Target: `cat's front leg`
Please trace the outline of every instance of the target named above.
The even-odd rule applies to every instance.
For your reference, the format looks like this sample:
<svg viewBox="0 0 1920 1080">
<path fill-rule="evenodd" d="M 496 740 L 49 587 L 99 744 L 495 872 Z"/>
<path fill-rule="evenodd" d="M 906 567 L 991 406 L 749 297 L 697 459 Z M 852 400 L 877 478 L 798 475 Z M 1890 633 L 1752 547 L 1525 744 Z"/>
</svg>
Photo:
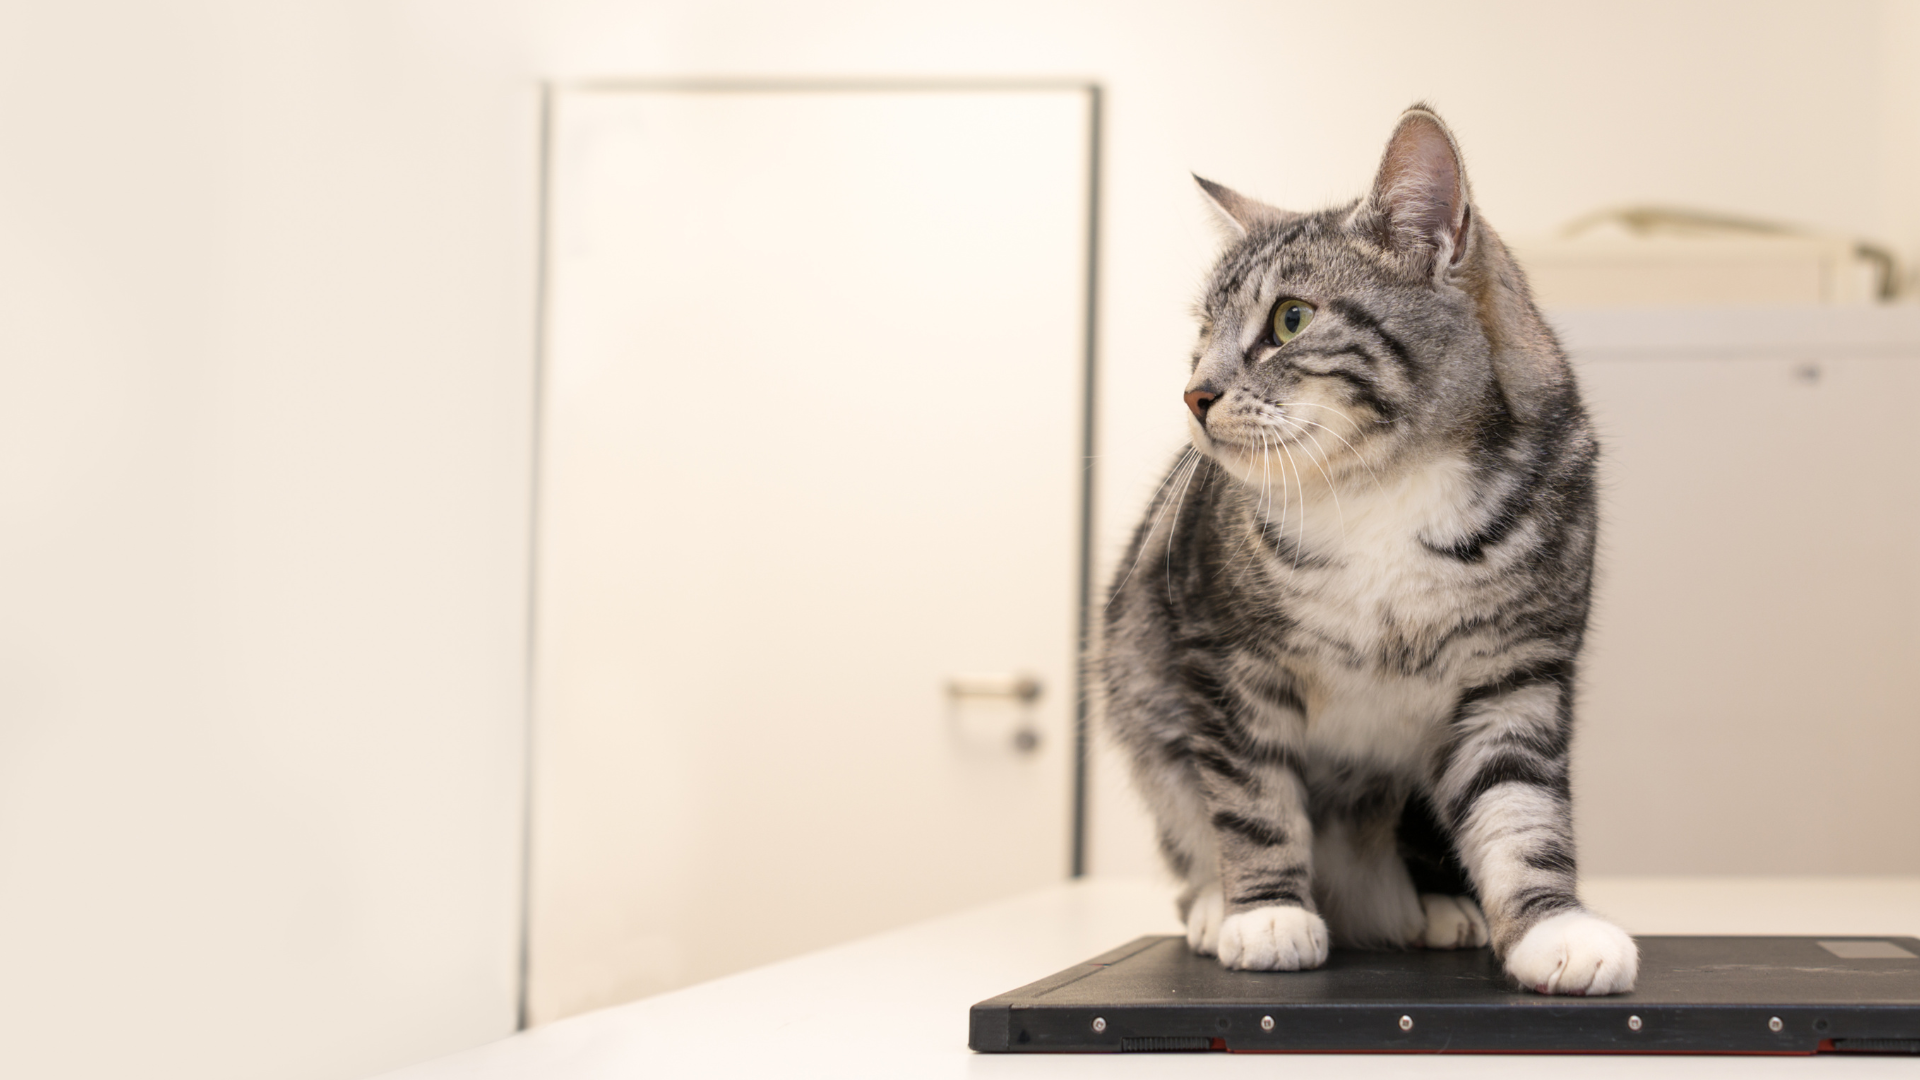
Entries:
<svg viewBox="0 0 1920 1080">
<path fill-rule="evenodd" d="M 1570 722 L 1571 664 L 1562 662 L 1512 674 L 1493 684 L 1465 692 L 1453 721 L 1452 737 L 1440 765 L 1435 797 L 1478 893 L 1494 948 L 1519 984 L 1550 994 L 1597 995 L 1630 991 L 1637 977 L 1638 949 L 1625 931 L 1583 909 L 1577 897 L 1567 757 Z"/>
<path fill-rule="evenodd" d="M 1305 788 L 1291 764 L 1284 761 L 1237 761 L 1203 752 L 1198 755 L 1219 855 L 1219 925 L 1215 952 L 1224 967 L 1249 970 L 1298 970 L 1317 967 L 1326 961 L 1329 945 L 1328 927 L 1314 909 L 1311 887 L 1312 826 L 1307 813 Z"/>
</svg>

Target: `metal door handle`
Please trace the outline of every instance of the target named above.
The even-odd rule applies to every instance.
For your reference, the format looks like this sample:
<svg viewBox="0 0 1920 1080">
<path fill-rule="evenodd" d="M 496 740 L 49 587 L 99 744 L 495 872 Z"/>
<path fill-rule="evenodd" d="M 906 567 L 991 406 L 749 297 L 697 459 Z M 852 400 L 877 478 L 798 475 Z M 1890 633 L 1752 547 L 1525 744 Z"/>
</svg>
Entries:
<svg viewBox="0 0 1920 1080">
<path fill-rule="evenodd" d="M 1015 673 L 1006 675 L 984 676 L 957 676 L 949 679 L 946 685 L 950 716 L 957 729 L 962 703 L 971 700 L 995 700 L 1018 704 L 1019 712 L 1010 740 L 1014 749 L 1022 754 L 1031 753 L 1039 747 L 1040 735 L 1032 717 L 1032 707 L 1043 694 L 1044 686 L 1039 677 L 1026 673 Z"/>
<path fill-rule="evenodd" d="M 1038 677 L 1028 674 L 1014 674 L 1005 676 L 991 676 L 957 677 L 949 679 L 946 689 L 948 697 L 955 700 L 970 698 L 999 698 L 1015 700 L 1023 704 L 1032 704 L 1043 694 L 1043 685 Z"/>
</svg>

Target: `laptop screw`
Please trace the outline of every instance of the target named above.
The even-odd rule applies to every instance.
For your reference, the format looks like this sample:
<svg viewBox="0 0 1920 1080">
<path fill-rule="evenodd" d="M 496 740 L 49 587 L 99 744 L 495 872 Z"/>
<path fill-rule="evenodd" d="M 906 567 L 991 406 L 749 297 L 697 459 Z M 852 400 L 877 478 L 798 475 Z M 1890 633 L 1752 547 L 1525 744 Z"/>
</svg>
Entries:
<svg viewBox="0 0 1920 1080">
<path fill-rule="evenodd" d="M 1769 1030 L 1776 1033 L 1782 1031 L 1784 1025 L 1782 1021 L 1779 1017 L 1771 1017 L 1768 1023 Z"/>
<path fill-rule="evenodd" d="M 1261 1018 L 1260 1025 L 1263 1031 L 1270 1032 L 1274 1030 L 1275 1022 L 1272 1016 L 1268 1015 Z"/>
<path fill-rule="evenodd" d="M 1398 1025 L 1402 1031 L 1410 1031 L 1414 1025 L 1413 1019 L 1407 1015 L 1403 1015 L 1399 1020 Z"/>
<path fill-rule="evenodd" d="M 1107 1023 L 1103 1017 L 1096 1017 L 1092 1023 L 1092 1028 L 1094 1032 L 1098 1033 L 1106 1031 Z"/>
<path fill-rule="evenodd" d="M 1637 1031 L 1642 1029 L 1643 1023 L 1640 1017 L 1636 1015 L 1630 1015 L 1627 1020 L 1627 1025 L 1630 1030 Z"/>
</svg>

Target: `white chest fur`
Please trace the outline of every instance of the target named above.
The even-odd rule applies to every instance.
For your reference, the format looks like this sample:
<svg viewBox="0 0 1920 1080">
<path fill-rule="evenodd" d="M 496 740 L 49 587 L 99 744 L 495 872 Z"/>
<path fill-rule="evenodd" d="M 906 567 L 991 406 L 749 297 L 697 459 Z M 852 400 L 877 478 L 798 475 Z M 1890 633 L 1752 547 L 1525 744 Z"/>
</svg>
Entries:
<svg viewBox="0 0 1920 1080">
<path fill-rule="evenodd" d="M 1294 494 L 1286 521 L 1287 535 L 1317 557 L 1311 567 L 1292 568 L 1279 555 L 1280 570 L 1293 586 L 1286 610 L 1301 631 L 1327 647 L 1291 653 L 1286 661 L 1305 689 L 1310 749 L 1347 760 L 1371 760 L 1394 766 L 1412 765 L 1426 753 L 1435 731 L 1452 707 L 1466 673 L 1446 657 L 1423 652 L 1460 622 L 1469 573 L 1458 561 L 1436 554 L 1423 540 L 1443 542 L 1467 532 L 1464 510 L 1471 497 L 1467 462 L 1450 456 L 1381 483 L 1368 480 L 1337 494 L 1323 487 Z M 1268 528 L 1280 527 L 1278 514 L 1270 514 Z"/>
</svg>

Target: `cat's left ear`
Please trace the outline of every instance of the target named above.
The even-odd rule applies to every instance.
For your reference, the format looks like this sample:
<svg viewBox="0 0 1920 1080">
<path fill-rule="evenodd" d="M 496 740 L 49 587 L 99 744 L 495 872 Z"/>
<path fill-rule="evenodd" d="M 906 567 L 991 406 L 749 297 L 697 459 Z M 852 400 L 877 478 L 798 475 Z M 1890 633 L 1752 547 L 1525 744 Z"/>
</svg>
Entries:
<svg viewBox="0 0 1920 1080">
<path fill-rule="evenodd" d="M 1436 278 L 1464 262 L 1473 241 L 1473 210 L 1464 164 L 1454 137 L 1436 113 L 1418 104 L 1404 112 L 1387 147 L 1366 205 L 1375 217 L 1385 243 Z"/>
<path fill-rule="evenodd" d="M 1279 223 L 1297 216 L 1239 193 L 1222 185 L 1193 174 L 1213 215 L 1215 223 L 1229 240 L 1239 240 L 1261 225 Z"/>
</svg>

